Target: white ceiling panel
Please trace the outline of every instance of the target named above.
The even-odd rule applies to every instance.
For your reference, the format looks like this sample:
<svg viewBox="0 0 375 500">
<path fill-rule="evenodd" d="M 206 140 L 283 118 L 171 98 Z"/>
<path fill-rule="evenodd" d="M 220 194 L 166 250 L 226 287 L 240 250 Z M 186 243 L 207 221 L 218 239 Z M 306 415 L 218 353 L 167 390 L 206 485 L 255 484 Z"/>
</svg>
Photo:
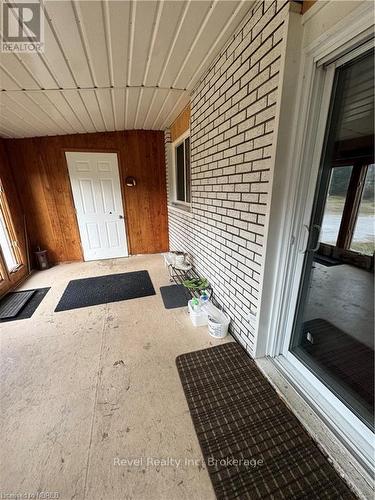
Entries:
<svg viewBox="0 0 375 500">
<path fill-rule="evenodd" d="M 17 56 L 20 60 L 23 65 L 24 69 L 30 74 L 35 82 L 37 82 L 37 88 L 45 88 L 50 89 L 54 88 L 56 89 L 60 87 L 48 68 L 48 67 L 42 58 L 37 56 L 36 58 L 34 54 L 17 54 Z M 27 86 L 23 88 L 28 88 Z"/>
<path fill-rule="evenodd" d="M 189 101 L 190 91 L 254 3 L 250 0 L 92 0 L 44 0 L 42 4 L 45 14 L 45 48 L 42 54 L 0 54 L 0 80 L 2 91 L 0 95 L 0 136 L 9 137 L 50 135 L 131 129 L 166 129 Z"/>
<path fill-rule="evenodd" d="M 17 96 L 15 93 L 11 96 L 7 95 L 3 97 L 2 101 L 5 107 L 9 109 L 10 113 L 13 113 L 22 119 L 30 126 L 41 134 L 46 132 L 48 129 L 48 125 L 52 125 L 50 124 L 47 116 L 42 116 L 42 120 L 39 116 L 44 114 L 38 107 L 34 105 L 34 111 L 31 111 L 29 103 L 22 102 L 26 99 L 27 102 L 28 100 L 27 96 Z"/>
<path fill-rule="evenodd" d="M 135 122 L 135 129 L 142 129 L 145 117 L 150 107 L 155 90 L 151 88 L 142 88 L 140 94 L 136 115 Z"/>
<path fill-rule="evenodd" d="M 170 113 L 162 124 L 160 128 L 162 130 L 164 130 L 169 127 L 171 123 L 175 120 L 184 108 L 186 107 L 190 100 L 190 95 L 187 93 L 181 93 L 179 97 L 176 99 L 175 97 L 175 103 Z"/>
<path fill-rule="evenodd" d="M 113 104 L 114 114 L 115 126 L 115 130 L 120 131 L 125 129 L 125 118 L 124 114 L 125 106 L 125 89 L 121 88 L 114 88 L 110 90 Z"/>
<path fill-rule="evenodd" d="M 55 110 L 49 98 L 38 92 L 26 93 L 21 91 L 8 94 L 4 93 L 1 94 L 1 102 L 6 105 L 8 101 L 12 102 L 11 108 L 15 108 L 15 103 L 22 107 L 23 111 L 19 115 L 32 124 L 37 128 L 41 121 L 44 126 L 43 132 L 38 135 L 49 135 L 53 134 L 55 130 L 59 130 L 60 134 L 75 132 L 65 120 L 61 120 L 61 116 L 56 113 L 51 114 L 51 108 Z"/>
<path fill-rule="evenodd" d="M 129 88 L 127 94 L 125 105 L 125 125 L 126 129 L 134 129 L 136 114 L 137 105 L 140 94 L 141 88 Z"/>
<path fill-rule="evenodd" d="M 45 46 L 44 53 L 40 55 L 46 63 L 49 70 L 56 80 L 60 88 L 72 88 L 76 86 L 76 83 L 71 69 L 69 65 L 65 54 L 61 46 L 57 36 L 48 17 L 48 13 L 46 11 L 46 19 L 44 25 Z"/>
<path fill-rule="evenodd" d="M 96 132 L 97 130 L 93 123 L 93 122 L 82 98 L 78 90 L 66 90 L 63 94 L 67 101 L 79 120 L 85 128 L 87 132 Z"/>
<path fill-rule="evenodd" d="M 6 95 L 5 93 L 2 97 L 2 102 L 4 105 L 14 109 L 20 116 L 24 116 L 26 120 L 27 120 L 34 124 L 39 130 L 43 129 L 44 133 L 48 133 L 48 130 L 56 126 L 56 122 L 54 122 L 46 111 L 36 103 L 27 95 L 22 92 L 16 92 Z M 61 129 L 61 133 L 63 133 L 65 129 Z"/>
<path fill-rule="evenodd" d="M 171 54 L 167 64 L 164 65 L 162 74 L 159 81 L 159 85 L 163 87 L 171 87 L 180 67 L 184 62 L 189 50 L 189 47 L 193 44 L 197 34 L 199 33 L 201 27 L 206 21 L 206 17 L 210 15 L 213 8 L 214 10 L 214 2 L 204 1 L 193 2 L 193 1 L 188 3 L 188 8 L 182 20 L 179 31 L 173 45 Z"/>
<path fill-rule="evenodd" d="M 162 4 L 163 8 L 154 42 L 150 56 L 150 65 L 145 80 L 145 85 L 150 86 L 155 86 L 159 83 L 161 73 L 167 60 L 168 53 L 172 46 L 182 15 L 188 4 L 183 1 L 167 1 Z"/>
<path fill-rule="evenodd" d="M 110 89 L 97 89 L 95 92 L 97 96 L 99 105 L 105 124 L 106 130 L 110 131 L 111 130 L 115 130 L 115 126 L 114 113 L 113 104 L 111 96 Z"/>
<path fill-rule="evenodd" d="M 105 3 L 105 11 L 107 12 L 110 53 L 113 71 L 113 86 L 123 87 L 127 85 L 128 56 L 129 38 L 131 29 L 130 29 L 131 2 L 113 1 Z"/>
<path fill-rule="evenodd" d="M 100 87 L 107 87 L 111 85 L 109 58 L 108 59 L 107 37 L 106 33 L 107 29 L 104 13 L 103 3 L 94 1 L 74 1 L 75 10 L 81 29 L 83 43 L 91 69 L 95 86 Z"/>
<path fill-rule="evenodd" d="M 145 120 L 142 129 L 151 129 L 156 117 L 160 111 L 160 110 L 163 105 L 169 94 L 170 89 L 155 89 L 151 102 L 145 116 Z"/>
<path fill-rule="evenodd" d="M 24 130 L 29 134 L 36 130 L 38 134 L 38 127 L 34 122 L 33 124 L 29 114 L 25 116 L 26 115 L 20 115 L 15 111 L 14 106 L 8 106 L 2 103 L 1 108 L 1 116 L 5 118 L 6 122 L 11 128 L 15 130 L 18 136 L 22 136 Z"/>
<path fill-rule="evenodd" d="M 99 103 L 97 95 L 95 89 L 91 89 L 87 90 L 79 90 L 80 95 L 87 111 L 93 123 L 95 124 L 95 128 L 99 131 L 107 131 Z"/>
<path fill-rule="evenodd" d="M 19 58 L 14 54 L 7 54 L 1 56 L 1 63 L 2 67 L 11 77 L 18 85 L 20 89 L 40 89 L 40 85 L 38 83 L 30 74 L 21 63 Z"/>
<path fill-rule="evenodd" d="M 86 55 L 81 26 L 78 21 L 75 9 L 75 4 L 70 1 L 45 1 L 46 13 L 50 22 L 51 28 L 54 30 L 56 38 L 67 61 L 73 72 L 75 81 L 78 87 L 92 87 L 94 83 L 91 76 L 88 60 Z"/>
<path fill-rule="evenodd" d="M 5 69 L 0 66 L 0 84 L 2 91 L 3 89 L 12 90 L 21 90 L 21 88 L 19 84 L 15 81 L 13 77 L 9 76 Z"/>
<path fill-rule="evenodd" d="M 151 48 L 150 46 L 153 38 L 154 26 L 157 20 L 156 16 L 159 15 L 162 8 L 162 2 L 148 1 L 134 2 L 132 20 L 134 28 L 131 38 L 129 60 L 132 63 L 129 65 L 128 82 L 130 86 L 141 86 L 143 82 L 147 63 Z"/>
<path fill-rule="evenodd" d="M 177 99 L 181 96 L 181 92 L 171 89 L 166 97 L 163 101 L 159 111 L 155 118 L 154 122 L 152 126 L 153 129 L 160 129 L 162 124 L 171 113 L 173 109 Z"/>
<path fill-rule="evenodd" d="M 48 98 L 54 105 L 57 109 L 65 118 L 77 134 L 78 133 L 84 133 L 87 131 L 79 118 L 76 110 L 72 108 L 67 99 L 63 91 L 49 90 L 44 92 Z"/>
<path fill-rule="evenodd" d="M 33 102 L 35 104 L 42 109 L 59 128 L 65 132 L 58 132 L 61 133 L 75 133 L 75 130 L 66 117 L 59 109 L 55 104 L 52 95 L 48 96 L 43 92 L 28 92 L 27 95 Z"/>
<path fill-rule="evenodd" d="M 180 67 L 175 79 L 172 84 L 173 87 L 189 86 L 189 82 L 192 76 L 197 74 L 200 65 L 205 58 L 207 54 L 214 52 L 217 42 L 226 42 L 226 38 L 222 39 L 222 34 L 227 32 L 226 25 L 229 19 L 232 24 L 234 20 L 238 24 L 246 12 L 247 7 L 246 2 L 239 3 L 228 1 L 226 2 L 219 2 L 215 4 L 215 7 L 210 10 L 210 15 L 207 19 L 207 24 L 202 26 L 200 31 L 189 48 L 188 55 Z M 207 25 L 212 25 L 211 29 L 206 29 Z M 207 47 L 211 48 L 207 53 Z"/>
</svg>

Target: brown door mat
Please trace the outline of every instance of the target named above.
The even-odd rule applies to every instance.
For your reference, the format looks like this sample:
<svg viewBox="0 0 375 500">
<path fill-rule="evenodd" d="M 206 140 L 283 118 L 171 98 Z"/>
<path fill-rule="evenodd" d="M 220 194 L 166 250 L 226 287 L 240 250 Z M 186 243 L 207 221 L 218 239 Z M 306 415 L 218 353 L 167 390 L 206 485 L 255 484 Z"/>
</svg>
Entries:
<svg viewBox="0 0 375 500">
<path fill-rule="evenodd" d="M 355 499 L 355 496 L 340 477 L 298 420 L 279 397 L 276 392 L 244 350 L 237 343 L 228 343 L 211 348 L 181 355 L 175 359 L 193 422 L 217 499 L 326 499 Z"/>
</svg>

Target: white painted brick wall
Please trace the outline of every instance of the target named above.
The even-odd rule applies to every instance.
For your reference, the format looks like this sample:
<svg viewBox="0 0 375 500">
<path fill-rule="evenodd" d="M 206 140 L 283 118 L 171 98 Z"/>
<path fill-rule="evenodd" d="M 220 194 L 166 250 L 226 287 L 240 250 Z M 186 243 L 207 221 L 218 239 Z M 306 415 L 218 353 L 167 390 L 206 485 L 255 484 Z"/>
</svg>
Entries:
<svg viewBox="0 0 375 500">
<path fill-rule="evenodd" d="M 188 251 L 193 257 L 195 266 L 199 273 L 207 277 L 213 286 L 216 300 L 231 317 L 231 332 L 253 355 L 255 331 L 248 318 L 250 310 L 257 312 L 263 274 L 265 223 L 270 201 L 270 183 L 273 169 L 272 146 L 276 107 L 279 94 L 279 72 L 286 21 L 289 12 L 288 1 L 258 1 L 235 34 L 231 38 L 192 93 L 191 146 L 192 210 L 189 214 L 170 206 L 169 215 L 170 249 Z M 166 133 L 166 143 L 168 148 L 170 138 Z"/>
</svg>

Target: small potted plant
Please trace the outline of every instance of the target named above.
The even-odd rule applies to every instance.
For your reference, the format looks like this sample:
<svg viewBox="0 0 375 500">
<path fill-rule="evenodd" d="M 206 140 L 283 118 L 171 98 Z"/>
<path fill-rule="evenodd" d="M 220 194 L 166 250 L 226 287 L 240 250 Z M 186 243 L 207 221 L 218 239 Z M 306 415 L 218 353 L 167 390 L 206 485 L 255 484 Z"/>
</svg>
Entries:
<svg viewBox="0 0 375 500">
<path fill-rule="evenodd" d="M 188 279 L 187 279 L 183 281 L 183 285 L 190 291 L 199 295 L 203 294 L 206 290 L 208 288 L 209 284 L 207 279 L 203 277 L 196 277 Z"/>
</svg>

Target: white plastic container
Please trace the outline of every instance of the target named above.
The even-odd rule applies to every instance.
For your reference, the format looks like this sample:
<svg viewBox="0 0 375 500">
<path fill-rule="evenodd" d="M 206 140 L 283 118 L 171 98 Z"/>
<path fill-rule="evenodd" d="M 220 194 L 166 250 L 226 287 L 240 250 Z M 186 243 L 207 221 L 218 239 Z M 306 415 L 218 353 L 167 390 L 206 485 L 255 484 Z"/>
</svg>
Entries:
<svg viewBox="0 0 375 500">
<path fill-rule="evenodd" d="M 192 305 L 191 300 L 189 300 L 188 303 L 188 308 L 191 321 L 194 326 L 203 326 L 207 325 L 208 318 L 207 313 L 206 311 L 200 308 L 199 309 L 198 311 L 194 309 Z"/>
<path fill-rule="evenodd" d="M 208 316 L 208 321 L 207 321 L 209 333 L 212 337 L 217 338 L 223 338 L 227 335 L 228 329 L 230 322 L 230 320 L 226 314 L 216 307 L 211 303 L 209 303 L 203 307 L 206 311 Z"/>
</svg>

